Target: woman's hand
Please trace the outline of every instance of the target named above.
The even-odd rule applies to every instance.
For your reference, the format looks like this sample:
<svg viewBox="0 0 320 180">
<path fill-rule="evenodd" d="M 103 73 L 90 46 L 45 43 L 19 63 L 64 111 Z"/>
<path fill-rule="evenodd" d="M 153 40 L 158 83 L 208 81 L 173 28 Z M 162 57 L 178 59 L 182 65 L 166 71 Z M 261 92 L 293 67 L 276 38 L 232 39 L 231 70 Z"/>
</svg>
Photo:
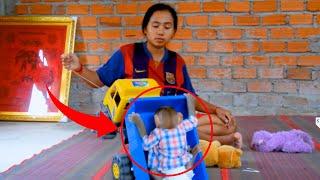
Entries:
<svg viewBox="0 0 320 180">
<path fill-rule="evenodd" d="M 76 70 L 81 68 L 81 64 L 79 58 L 74 54 L 62 54 L 60 58 L 61 58 L 62 63 L 65 68 L 69 70 Z"/>
<path fill-rule="evenodd" d="M 234 123 L 234 121 L 235 121 L 233 116 L 232 116 L 231 112 L 223 108 L 219 107 L 217 107 L 216 110 L 216 114 L 223 122 L 224 123 L 225 123 L 228 127 L 230 123 Z"/>
</svg>

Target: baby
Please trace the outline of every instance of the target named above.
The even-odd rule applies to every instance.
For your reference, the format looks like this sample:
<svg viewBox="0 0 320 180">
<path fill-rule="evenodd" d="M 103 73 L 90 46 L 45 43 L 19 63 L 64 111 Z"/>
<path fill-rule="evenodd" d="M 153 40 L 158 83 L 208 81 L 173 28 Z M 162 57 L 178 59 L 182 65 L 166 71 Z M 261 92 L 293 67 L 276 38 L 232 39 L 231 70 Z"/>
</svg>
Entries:
<svg viewBox="0 0 320 180">
<path fill-rule="evenodd" d="M 188 148 L 186 136 L 186 133 L 196 127 L 198 122 L 194 116 L 190 116 L 190 119 L 182 121 L 183 115 L 179 112 L 178 114 L 173 108 L 165 106 L 158 109 L 155 113 L 154 118 L 156 127 L 148 136 L 146 133 L 143 122 L 141 120 L 138 114 L 133 114 L 131 117 L 132 121 L 137 125 L 140 134 L 143 139 L 143 146 L 144 150 L 149 151 L 148 160 L 148 166 L 149 168 L 160 172 L 164 174 L 174 174 L 179 173 L 184 171 L 190 167 L 190 163 L 193 159 L 192 154 L 188 152 Z M 164 179 L 192 179 L 193 175 L 193 171 L 189 171 L 189 172 L 176 176 L 165 177 Z"/>
</svg>

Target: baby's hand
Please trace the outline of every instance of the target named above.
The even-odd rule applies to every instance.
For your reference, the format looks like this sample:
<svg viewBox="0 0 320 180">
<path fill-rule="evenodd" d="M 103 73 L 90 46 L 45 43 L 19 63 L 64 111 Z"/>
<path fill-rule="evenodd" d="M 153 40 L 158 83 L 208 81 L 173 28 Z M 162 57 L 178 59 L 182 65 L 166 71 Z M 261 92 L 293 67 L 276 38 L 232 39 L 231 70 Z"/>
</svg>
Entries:
<svg viewBox="0 0 320 180">
<path fill-rule="evenodd" d="M 141 137 L 145 136 L 146 134 L 146 130 L 143 122 L 139 114 L 135 113 L 133 113 L 129 115 L 129 120 L 134 123 L 137 127 L 139 131 Z"/>
<path fill-rule="evenodd" d="M 140 115 L 137 113 L 133 113 L 129 115 L 129 120 L 135 123 L 136 124 L 138 120 L 139 122 L 141 119 Z"/>
</svg>

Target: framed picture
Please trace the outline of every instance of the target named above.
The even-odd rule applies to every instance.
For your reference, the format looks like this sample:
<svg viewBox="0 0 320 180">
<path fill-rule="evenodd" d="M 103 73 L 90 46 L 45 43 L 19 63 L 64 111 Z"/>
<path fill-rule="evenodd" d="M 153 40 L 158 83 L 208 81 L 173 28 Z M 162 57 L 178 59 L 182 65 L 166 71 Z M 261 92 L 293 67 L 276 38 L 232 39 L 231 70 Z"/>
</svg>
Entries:
<svg viewBox="0 0 320 180">
<path fill-rule="evenodd" d="M 63 118 L 63 114 L 58 110 L 52 102 L 48 94 L 46 85 L 58 100 L 67 105 L 68 103 L 69 90 L 70 86 L 71 72 L 63 68 L 60 58 L 61 53 L 73 52 L 75 34 L 76 18 L 68 17 L 18 16 L 20 17 L 0 16 L 0 97 L 0 120 L 37 121 L 59 121 Z"/>
</svg>

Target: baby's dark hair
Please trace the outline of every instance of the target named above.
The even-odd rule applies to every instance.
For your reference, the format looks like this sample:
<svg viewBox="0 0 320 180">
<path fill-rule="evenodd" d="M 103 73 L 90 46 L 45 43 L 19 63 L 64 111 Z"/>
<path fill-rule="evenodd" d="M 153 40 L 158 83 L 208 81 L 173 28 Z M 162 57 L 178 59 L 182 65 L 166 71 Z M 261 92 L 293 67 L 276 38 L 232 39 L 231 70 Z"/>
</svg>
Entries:
<svg viewBox="0 0 320 180">
<path fill-rule="evenodd" d="M 159 119 L 160 123 L 160 128 L 171 129 L 176 127 L 179 123 L 178 113 L 172 107 L 166 106 L 161 106 L 155 113 L 155 115 L 157 115 Z"/>
<path fill-rule="evenodd" d="M 144 16 L 142 24 L 142 31 L 143 33 L 149 23 L 151 16 L 155 13 L 153 12 L 160 11 L 169 11 L 172 16 L 172 17 L 174 21 L 174 28 L 175 32 L 177 30 L 177 26 L 178 22 L 177 14 L 174 8 L 173 8 L 169 5 L 162 3 L 157 3 L 148 8 L 148 9 Z"/>
</svg>

